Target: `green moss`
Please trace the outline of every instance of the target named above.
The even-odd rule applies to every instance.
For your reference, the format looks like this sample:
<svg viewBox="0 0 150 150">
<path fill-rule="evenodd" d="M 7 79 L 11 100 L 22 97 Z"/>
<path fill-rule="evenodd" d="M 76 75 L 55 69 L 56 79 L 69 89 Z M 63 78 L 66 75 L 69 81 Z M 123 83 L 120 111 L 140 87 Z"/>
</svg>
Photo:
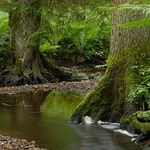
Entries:
<svg viewBox="0 0 150 150">
<path fill-rule="evenodd" d="M 12 13 L 11 11 L 10 16 L 9 23 L 13 29 L 14 30 L 18 28 L 23 28 L 19 26 L 21 25 L 20 24 L 19 21 L 20 23 L 21 14 L 19 8 L 14 9 L 16 10 L 12 10 Z"/>
<path fill-rule="evenodd" d="M 137 112 L 137 116 L 138 120 L 144 121 L 147 122 L 145 121 L 150 121 L 150 110 L 146 111 L 139 111 Z"/>
<path fill-rule="evenodd" d="M 21 68 L 22 62 L 23 61 L 20 60 L 16 61 L 14 71 L 13 69 L 12 74 L 15 74 L 13 75 L 17 74 L 21 74 Z"/>
<path fill-rule="evenodd" d="M 142 45 L 144 46 L 138 47 L 133 47 L 126 49 L 120 53 L 116 55 L 110 55 L 108 61 L 108 69 L 110 73 L 110 70 L 115 70 L 116 74 L 120 74 L 120 76 L 118 75 L 115 77 L 117 78 L 114 85 L 115 87 L 113 88 L 119 89 L 120 83 L 123 82 L 124 82 L 123 86 L 125 87 L 125 99 L 128 100 L 128 97 L 131 87 L 135 85 L 140 83 L 140 71 L 141 67 L 144 68 L 148 68 L 150 65 L 149 59 L 150 55 L 150 46 Z M 122 76 L 121 75 L 122 73 Z M 122 78 L 122 81 L 121 79 Z"/>
<path fill-rule="evenodd" d="M 120 86 L 119 91 L 119 102 L 121 103 L 125 98 L 125 86 Z"/>
<path fill-rule="evenodd" d="M 150 123 L 148 122 L 144 122 L 146 123 L 140 123 L 142 124 L 141 131 L 144 132 L 149 132 L 150 130 Z"/>
<path fill-rule="evenodd" d="M 90 114 L 95 115 L 97 114 L 102 107 L 107 105 L 109 104 L 109 100 L 107 99 L 108 93 L 110 96 L 109 89 L 111 88 L 111 84 L 110 80 L 108 76 L 104 76 L 100 81 L 98 86 L 92 91 L 87 94 L 84 99 L 77 108 L 74 114 L 88 114 L 90 111 Z"/>
<path fill-rule="evenodd" d="M 84 106 L 89 102 L 87 101 L 89 101 L 93 91 L 90 91 L 85 97 L 83 101 L 80 103 L 76 109 L 76 110 L 74 114 L 82 114 L 80 115 L 85 114 L 87 113 L 89 108 Z"/>
<path fill-rule="evenodd" d="M 116 55 L 109 55 L 108 62 L 108 67 L 104 76 L 99 82 L 98 86 L 91 92 L 86 96 L 84 100 L 78 107 L 75 112 L 76 114 L 80 114 L 84 115 L 87 114 L 95 116 L 99 116 L 106 110 L 109 114 L 110 112 L 110 118 L 114 113 L 116 117 L 117 116 L 120 116 L 121 118 L 121 123 L 128 123 L 130 124 L 130 128 L 140 130 L 142 131 L 149 130 L 148 125 L 147 123 L 144 124 L 140 123 L 134 115 L 127 115 L 122 117 L 121 116 L 123 115 L 126 110 L 127 107 L 130 106 L 130 102 L 128 101 L 128 97 L 130 90 L 132 86 L 139 83 L 140 82 L 139 77 L 139 68 L 142 66 L 150 66 L 149 57 L 150 59 L 150 47 L 148 46 L 142 46 L 140 47 L 133 47 L 126 49 L 120 53 Z"/>
<path fill-rule="evenodd" d="M 150 131 L 150 122 L 140 122 L 138 121 L 136 116 L 132 114 L 128 115 L 126 115 L 122 116 L 121 120 L 120 121 L 121 125 L 126 124 L 128 124 L 130 128 L 130 130 L 135 131 L 141 132 L 145 132 Z"/>
<path fill-rule="evenodd" d="M 115 110 L 119 108 L 117 107 L 120 106 L 125 100 L 125 87 L 124 86 L 120 86 L 119 91 L 118 97 L 116 97 L 116 100 L 115 98 L 114 102 L 111 107 L 113 111 L 122 111 L 122 109 L 120 110 Z"/>
<path fill-rule="evenodd" d="M 140 122 L 138 122 L 137 118 L 133 115 L 125 115 L 123 116 L 122 116 L 120 120 L 120 124 L 122 125 L 126 124 L 124 125 L 129 125 L 129 129 L 133 131 L 138 130 L 139 132 L 141 127 Z"/>
</svg>

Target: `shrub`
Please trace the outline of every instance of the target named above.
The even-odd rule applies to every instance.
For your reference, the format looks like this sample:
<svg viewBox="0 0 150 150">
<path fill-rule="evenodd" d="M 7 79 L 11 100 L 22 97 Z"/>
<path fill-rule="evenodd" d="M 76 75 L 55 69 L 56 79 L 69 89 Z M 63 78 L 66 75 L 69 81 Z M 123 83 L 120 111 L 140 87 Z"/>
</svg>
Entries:
<svg viewBox="0 0 150 150">
<path fill-rule="evenodd" d="M 140 70 L 139 68 L 139 84 L 132 86 L 129 94 L 129 102 L 131 102 L 141 106 L 143 110 L 148 109 L 150 109 L 150 68 L 145 69 L 141 68 Z"/>
<path fill-rule="evenodd" d="M 0 67 L 4 67 L 7 53 L 8 49 L 8 37 L 9 39 L 8 30 L 8 13 L 2 12 L 0 12 Z"/>
<path fill-rule="evenodd" d="M 46 55 L 54 55 L 51 53 L 58 53 L 55 55 L 55 59 L 63 59 L 68 61 L 71 60 L 71 61 L 76 60 L 75 62 L 80 62 L 91 61 L 95 59 L 102 59 L 104 60 L 107 56 L 110 42 L 110 9 L 109 5 L 101 6 L 99 2 L 95 3 L 84 4 L 78 3 L 66 3 L 65 5 L 61 2 L 56 1 L 54 4 L 43 10 L 42 15 L 43 20 L 42 25 L 43 34 L 41 45 L 49 44 L 57 49 L 56 50 L 47 48 L 44 52 L 44 54 L 46 50 Z"/>
</svg>

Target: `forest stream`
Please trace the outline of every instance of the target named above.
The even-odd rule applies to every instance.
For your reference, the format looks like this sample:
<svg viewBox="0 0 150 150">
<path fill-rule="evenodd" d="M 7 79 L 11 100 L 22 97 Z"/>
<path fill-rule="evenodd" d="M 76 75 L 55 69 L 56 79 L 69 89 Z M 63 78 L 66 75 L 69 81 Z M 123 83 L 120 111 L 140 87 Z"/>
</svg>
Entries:
<svg viewBox="0 0 150 150">
<path fill-rule="evenodd" d="M 132 137 L 118 132 L 119 126 L 118 124 L 83 124 L 79 125 L 68 122 L 71 116 L 75 109 L 78 105 L 83 99 L 87 91 L 82 90 L 83 88 L 75 87 L 81 90 L 80 92 L 69 91 L 69 89 L 59 90 L 58 88 L 49 91 L 47 87 L 46 90 L 42 90 L 36 89 L 23 92 L 12 92 L 6 93 L 5 91 L 2 95 L 2 90 L 0 97 L 0 118 L 1 122 L 0 129 L 0 133 L 4 135 L 8 135 L 14 137 L 31 141 L 33 140 L 41 147 L 48 150 L 128 150 L 138 150 L 143 149 L 139 146 L 130 141 Z M 94 79 L 87 79 L 77 83 L 84 82 L 84 88 Z M 80 86 L 80 84 L 77 85 Z"/>
</svg>

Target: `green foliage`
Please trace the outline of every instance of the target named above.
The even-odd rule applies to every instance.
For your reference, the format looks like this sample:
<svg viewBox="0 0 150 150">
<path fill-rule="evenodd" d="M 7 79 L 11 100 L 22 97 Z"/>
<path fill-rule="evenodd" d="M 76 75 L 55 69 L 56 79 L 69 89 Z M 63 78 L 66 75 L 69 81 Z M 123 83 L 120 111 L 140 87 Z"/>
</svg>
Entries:
<svg viewBox="0 0 150 150">
<path fill-rule="evenodd" d="M 144 110 L 147 104 L 148 105 L 148 109 L 150 109 L 150 68 L 144 69 L 145 68 L 141 68 L 142 69 L 139 69 L 139 84 L 132 86 L 129 94 L 129 101 L 138 105 L 142 106 Z M 133 68 L 135 69 L 139 68 L 137 65 L 136 67 Z"/>
<path fill-rule="evenodd" d="M 147 87 L 140 85 L 139 85 L 132 87 L 132 88 L 129 95 L 129 100 L 130 102 L 140 105 L 141 107 L 144 101 L 149 102 L 150 97 L 149 90 L 148 91 Z"/>
<path fill-rule="evenodd" d="M 0 38 L 0 57 L 2 57 L 6 50 L 6 47 L 4 47 L 8 44 L 7 43 L 4 36 L 0 36 L 1 40 Z"/>
<path fill-rule="evenodd" d="M 0 33 L 2 34 L 8 32 L 8 13 L 2 12 L 0 10 Z"/>
<path fill-rule="evenodd" d="M 123 27 L 132 28 L 144 26 L 150 26 L 150 4 L 148 3 L 140 3 L 140 4 L 136 2 L 135 4 L 124 4 L 122 5 L 117 9 L 121 10 L 128 9 L 130 11 L 138 11 L 144 14 L 145 14 L 145 18 L 143 18 L 139 20 L 134 21 L 121 24 L 120 26 Z M 150 2 L 149 0 L 148 2 Z"/>
<path fill-rule="evenodd" d="M 145 121 L 150 121 L 150 110 L 146 111 L 139 111 L 137 112 L 137 116 L 138 120 Z"/>
<path fill-rule="evenodd" d="M 60 48 L 60 46 L 58 45 L 55 46 L 54 44 L 54 46 L 49 43 L 44 43 L 46 44 L 40 45 L 40 51 L 45 54 L 49 55 L 50 54 L 49 53 L 54 56 L 57 56 L 57 53 L 60 52 L 58 48 Z M 49 57 L 50 57 L 51 56 L 49 56 Z"/>
<path fill-rule="evenodd" d="M 143 109 L 149 109 L 150 107 L 150 84 L 149 86 L 150 80 L 150 70 L 149 66 L 150 66 L 149 60 L 150 56 L 150 50 L 149 43 L 141 46 L 135 47 L 131 47 L 124 50 L 118 54 L 114 55 L 109 55 L 108 62 L 107 60 L 108 71 L 112 70 L 111 69 L 116 71 L 115 73 L 116 75 L 120 74 L 122 76 L 118 76 L 116 81 L 115 82 L 116 87 L 118 83 L 117 82 L 121 80 L 122 83 L 122 81 L 126 83 L 125 86 L 125 98 L 128 102 L 137 104 L 138 105 Z"/>
<path fill-rule="evenodd" d="M 144 26 L 150 26 L 150 18 L 146 18 L 144 19 L 135 21 L 126 23 L 120 25 L 121 27 L 132 28 Z"/>
<path fill-rule="evenodd" d="M 81 24 L 77 23 L 77 24 L 75 23 L 70 25 L 72 26 L 71 27 L 70 38 L 72 42 L 72 44 L 76 46 L 77 50 L 78 51 L 80 56 L 84 54 L 83 53 L 85 46 L 90 39 L 91 39 L 98 33 L 99 29 L 100 28 L 93 28 L 93 25 L 91 24 L 87 24 L 83 23 L 85 24 L 79 23 Z"/>
<path fill-rule="evenodd" d="M 105 59 L 107 56 L 109 47 L 110 35 L 110 9 L 109 5 L 100 6 L 99 2 L 95 3 L 84 4 L 78 3 L 65 3 L 56 1 L 51 5 L 49 5 L 41 10 L 42 12 L 42 28 L 41 28 L 43 40 L 42 39 L 41 45 L 48 43 L 52 46 L 58 47 L 59 52 L 56 59 L 62 59 L 62 54 L 64 60 L 76 60 L 76 62 L 81 62 L 94 59 L 96 58 L 97 60 L 100 58 Z M 51 50 L 46 49 L 48 55 L 53 55 Z"/>
<path fill-rule="evenodd" d="M 8 46 L 8 37 L 9 39 L 8 30 L 8 13 L 2 12 L 0 12 L 0 62 L 1 66 L 3 66 L 2 62 L 4 63 L 5 58 L 7 54 Z"/>
<path fill-rule="evenodd" d="M 43 6 L 35 14 L 41 14 L 41 26 L 39 30 L 32 36 L 35 38 L 40 38 L 40 48 L 41 52 L 45 54 L 49 58 L 53 58 L 56 60 L 61 60 L 68 61 L 72 61 L 78 63 L 82 62 L 94 61 L 100 62 L 105 60 L 108 54 L 110 41 L 110 31 L 111 27 L 110 22 L 110 8 L 109 4 L 104 4 L 102 1 L 101 4 L 98 0 L 90 1 L 91 0 L 83 1 L 77 1 L 73 2 L 69 1 L 60 1 L 56 0 L 52 1 L 42 2 Z M 7 0 L 1 0 L 0 5 L 5 9 L 6 7 L 7 12 L 12 12 L 10 11 L 18 6 L 18 1 L 14 2 Z M 0 12 L 0 34 L 4 31 L 8 32 L 8 14 L 3 15 L 2 16 Z M 28 10 L 32 8 L 28 8 L 28 7 L 23 10 L 26 14 L 31 12 L 35 13 L 35 10 Z M 4 43 L 5 40 L 1 42 L 1 47 L 5 48 L 2 43 Z M 31 40 L 30 45 L 34 43 Z M 16 26 L 17 28 L 17 23 Z"/>
<path fill-rule="evenodd" d="M 12 3 L 12 0 L 1 0 L 0 3 L 0 7 L 1 5 L 0 10 L 2 11 L 9 12 L 14 8 L 16 7 L 16 3 L 18 2 L 14 1 Z"/>
</svg>

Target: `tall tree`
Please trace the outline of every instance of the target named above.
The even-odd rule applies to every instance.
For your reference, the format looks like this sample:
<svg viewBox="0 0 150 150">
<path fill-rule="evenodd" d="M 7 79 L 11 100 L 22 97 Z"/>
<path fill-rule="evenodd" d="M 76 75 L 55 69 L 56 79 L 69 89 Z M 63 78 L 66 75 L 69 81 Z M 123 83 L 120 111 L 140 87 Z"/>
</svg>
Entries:
<svg viewBox="0 0 150 150">
<path fill-rule="evenodd" d="M 65 80 L 69 79 L 67 75 L 64 72 L 50 64 L 41 53 L 39 50 L 40 38 L 39 30 L 41 19 L 40 9 L 41 9 L 43 3 L 45 3 L 48 1 L 36 0 L 12 0 L 12 1 L 15 5 L 15 7 L 9 12 L 10 16 L 9 16 L 10 38 L 10 52 L 13 62 L 14 67 L 11 70 L 9 67 L 9 70 L 1 73 L 0 78 L 1 85 L 14 85 L 39 83 L 48 82 L 48 81 L 53 82 L 57 80 Z"/>
<path fill-rule="evenodd" d="M 83 101 L 75 111 L 71 118 L 72 122 L 79 123 L 83 121 L 83 117 L 87 115 L 92 116 L 93 119 L 113 122 L 121 122 L 121 127 L 131 131 L 140 132 L 150 130 L 150 126 L 148 124 L 144 124 L 138 121 L 136 113 L 142 108 L 147 110 L 150 109 L 148 106 L 148 102 L 143 104 L 147 107 L 145 108 L 142 107 L 143 103 L 141 103 L 135 99 L 135 102 L 130 100 L 131 93 L 132 87 L 136 87 L 137 85 L 141 84 L 141 69 L 145 70 L 149 68 L 150 62 L 149 63 L 150 51 L 149 41 L 150 33 L 150 27 L 128 28 L 123 28 L 118 25 L 124 23 L 141 19 L 147 16 L 139 10 L 123 9 L 117 9 L 116 7 L 120 6 L 120 5 L 129 2 L 126 0 L 112 0 L 112 5 L 114 8 L 112 11 L 112 24 L 111 41 L 111 45 L 106 72 L 104 76 L 99 82 L 97 87 L 87 95 Z M 143 102 L 146 100 L 143 90 L 140 89 L 139 92 Z"/>
</svg>

